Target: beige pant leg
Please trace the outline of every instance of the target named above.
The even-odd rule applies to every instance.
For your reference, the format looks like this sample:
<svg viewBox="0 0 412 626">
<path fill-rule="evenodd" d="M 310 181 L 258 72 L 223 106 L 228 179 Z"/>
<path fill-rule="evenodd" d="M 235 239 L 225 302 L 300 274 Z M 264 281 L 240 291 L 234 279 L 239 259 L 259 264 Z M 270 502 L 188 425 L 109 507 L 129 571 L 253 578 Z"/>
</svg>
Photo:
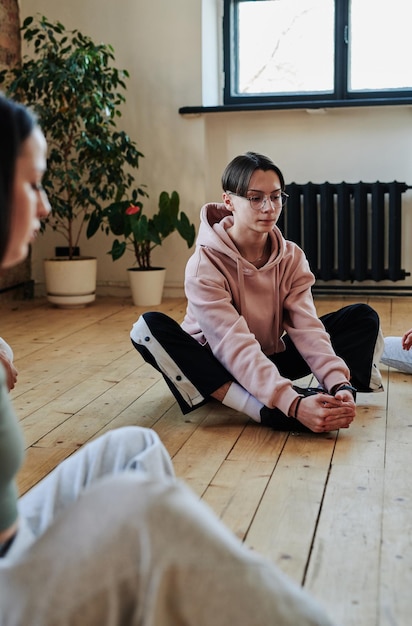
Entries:
<svg viewBox="0 0 412 626">
<path fill-rule="evenodd" d="M 187 487 L 172 479 L 152 481 L 134 472 L 127 473 L 105 478 L 92 486 L 53 523 L 18 562 L 6 569 L 0 567 L 0 623 L 9 626 L 69 626 L 316 626 L 331 626 L 330 622 L 321 608 L 304 592 L 287 578 L 274 566 L 243 546 Z"/>
</svg>

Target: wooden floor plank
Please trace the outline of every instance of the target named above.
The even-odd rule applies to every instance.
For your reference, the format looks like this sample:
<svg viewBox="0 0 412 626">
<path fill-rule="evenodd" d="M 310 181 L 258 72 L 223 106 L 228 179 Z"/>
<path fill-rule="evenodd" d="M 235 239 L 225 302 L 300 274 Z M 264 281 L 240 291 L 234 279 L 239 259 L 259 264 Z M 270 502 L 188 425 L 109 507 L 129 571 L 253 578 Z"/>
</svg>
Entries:
<svg viewBox="0 0 412 626">
<path fill-rule="evenodd" d="M 322 435 L 290 434 L 280 457 L 246 538 L 248 545 L 272 559 L 283 571 L 300 583 L 303 581 L 314 533 L 336 439 L 336 434 Z"/>
<path fill-rule="evenodd" d="M 264 429 L 255 423 L 250 423 L 242 431 L 231 451 L 221 465 L 204 494 L 203 498 L 224 522 L 242 541 L 247 533 L 285 443 L 288 434 Z"/>
<path fill-rule="evenodd" d="M 198 427 L 174 456 L 173 461 L 177 475 L 183 478 L 190 487 L 201 497 L 204 493 L 233 447 L 245 426 L 245 419 L 230 419 L 230 411 L 225 407 L 216 403 Z"/>
<path fill-rule="evenodd" d="M 347 626 L 377 626 L 381 531 L 383 492 L 383 468 L 378 469 L 359 466 L 338 465 L 332 466 L 324 499 L 306 579 L 305 586 L 319 599 L 337 623 Z"/>
<path fill-rule="evenodd" d="M 386 393 L 372 393 L 370 394 L 359 394 L 358 406 L 356 419 L 349 429 L 342 429 L 339 434 L 333 460 L 333 465 L 344 465 L 383 468 L 385 457 L 386 413 Z"/>
<path fill-rule="evenodd" d="M 380 571 L 380 583 L 379 624 L 383 626 L 402 626 L 405 622 L 405 616 L 412 616 L 412 595 L 410 591 L 412 584 L 412 479 L 410 473 L 412 449 L 411 377 L 391 370 L 389 384 L 389 396 L 394 401 L 388 403 L 386 446 L 385 453 L 384 496 L 382 511 L 382 541 Z"/>
<path fill-rule="evenodd" d="M 124 409 L 102 430 L 105 431 L 111 428 L 116 428 L 124 426 L 133 425 L 154 428 L 156 424 L 170 409 L 174 409 L 177 415 L 177 408 L 168 388 L 162 380 L 157 380 L 153 385 L 149 386 L 128 406 Z M 135 384 L 133 388 L 136 393 L 139 393 L 139 389 Z M 179 418 L 182 419 L 179 411 Z"/>
<path fill-rule="evenodd" d="M 412 586 L 412 504 L 411 487 L 412 481 L 409 475 L 411 456 L 411 443 L 401 442 L 390 442 L 387 446 L 387 463 L 384 479 L 384 492 L 382 528 L 382 541 L 380 567 L 380 581 L 379 624 L 383 626 L 390 625 L 402 626 L 408 623 L 405 618 L 410 620 L 412 615 L 412 595 L 410 591 Z"/>
<path fill-rule="evenodd" d="M 32 445 L 27 451 L 24 465 L 18 476 L 18 488 L 20 495 L 23 495 L 43 477 L 53 470 L 56 466 L 78 449 L 77 447 L 69 448 L 39 448 Z"/>
</svg>

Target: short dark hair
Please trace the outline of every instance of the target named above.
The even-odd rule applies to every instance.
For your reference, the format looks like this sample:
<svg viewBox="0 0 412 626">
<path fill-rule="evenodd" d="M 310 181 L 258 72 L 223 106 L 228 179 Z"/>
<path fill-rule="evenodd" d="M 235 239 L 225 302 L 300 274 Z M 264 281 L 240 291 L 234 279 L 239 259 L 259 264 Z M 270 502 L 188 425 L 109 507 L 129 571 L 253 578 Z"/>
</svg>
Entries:
<svg viewBox="0 0 412 626">
<path fill-rule="evenodd" d="M 0 263 L 4 256 L 8 242 L 10 232 L 12 192 L 15 173 L 16 161 L 21 149 L 22 144 L 32 132 L 37 123 L 34 115 L 23 105 L 10 100 L 0 93 Z"/>
<path fill-rule="evenodd" d="M 273 171 L 279 176 L 282 191 L 285 187 L 285 183 L 283 175 L 279 168 L 275 165 L 271 159 L 258 153 L 249 151 L 242 155 L 235 157 L 226 167 L 222 175 L 222 185 L 223 191 L 229 191 L 241 196 L 246 196 L 251 177 L 256 170 Z"/>
</svg>

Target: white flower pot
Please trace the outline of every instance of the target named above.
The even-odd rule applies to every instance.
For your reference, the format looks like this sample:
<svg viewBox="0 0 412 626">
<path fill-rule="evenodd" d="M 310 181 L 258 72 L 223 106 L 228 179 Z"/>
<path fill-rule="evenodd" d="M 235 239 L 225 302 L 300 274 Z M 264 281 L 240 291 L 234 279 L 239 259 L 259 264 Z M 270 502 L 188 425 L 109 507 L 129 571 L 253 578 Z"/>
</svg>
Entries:
<svg viewBox="0 0 412 626">
<path fill-rule="evenodd" d="M 131 288 L 133 303 L 137 306 L 152 306 L 161 304 L 166 272 L 166 268 L 153 268 L 149 270 L 141 270 L 137 268 L 128 268 L 129 283 Z"/>
<path fill-rule="evenodd" d="M 77 308 L 82 307 L 94 301 L 96 293 L 97 259 L 90 257 L 76 257 L 72 259 L 65 257 L 59 257 L 57 258 L 44 260 L 44 266 L 47 296 L 48 301 L 53 304 L 62 308 Z"/>
</svg>

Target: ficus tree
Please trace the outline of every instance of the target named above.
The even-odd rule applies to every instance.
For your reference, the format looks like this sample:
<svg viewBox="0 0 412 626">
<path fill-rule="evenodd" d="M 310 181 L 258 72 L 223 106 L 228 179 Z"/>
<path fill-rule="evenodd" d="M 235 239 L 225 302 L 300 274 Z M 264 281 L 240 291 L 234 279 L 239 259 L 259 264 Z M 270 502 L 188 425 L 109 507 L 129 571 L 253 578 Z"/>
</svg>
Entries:
<svg viewBox="0 0 412 626">
<path fill-rule="evenodd" d="M 7 95 L 31 107 L 36 113 L 48 143 L 48 167 L 43 183 L 51 204 L 51 212 L 45 223 L 65 237 L 70 259 L 79 243 L 81 233 L 85 230 L 87 237 L 93 236 L 101 224 L 100 214 L 110 203 L 123 201 L 132 185 L 138 196 L 147 196 L 143 186 L 136 185 L 134 174 L 143 155 L 129 136 L 117 127 L 125 97 L 127 71 L 116 69 L 113 46 L 102 43 L 97 44 L 77 30 L 69 31 L 59 22 L 52 23 L 45 16 L 36 18 L 29 17 L 24 20 L 21 32 L 30 52 L 23 57 L 21 64 L 0 71 L 0 82 Z"/>
</svg>

